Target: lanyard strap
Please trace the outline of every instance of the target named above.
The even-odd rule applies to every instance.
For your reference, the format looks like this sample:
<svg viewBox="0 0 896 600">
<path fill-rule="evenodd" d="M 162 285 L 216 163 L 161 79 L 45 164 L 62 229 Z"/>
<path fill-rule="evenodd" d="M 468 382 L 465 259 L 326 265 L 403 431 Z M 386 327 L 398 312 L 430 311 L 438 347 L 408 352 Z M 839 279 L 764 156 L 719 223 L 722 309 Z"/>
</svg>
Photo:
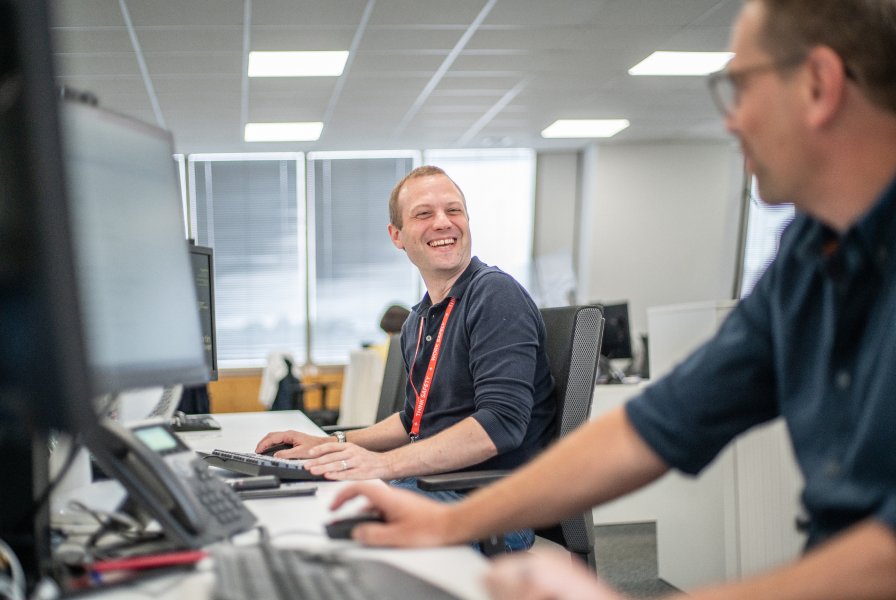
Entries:
<svg viewBox="0 0 896 600">
<path fill-rule="evenodd" d="M 412 426 L 409 434 L 411 441 L 415 441 L 419 438 L 419 434 L 422 417 L 433 379 L 439 355 L 444 332 L 446 328 L 447 322 L 456 302 L 456 298 L 452 297 L 448 304 L 439 329 L 421 389 L 418 394 L 411 375 L 409 377 L 416 399 Z M 415 349 L 414 362 L 418 351 L 423 330 L 424 321 L 422 319 L 418 333 L 417 349 Z M 413 371 L 413 361 L 410 369 Z"/>
</svg>

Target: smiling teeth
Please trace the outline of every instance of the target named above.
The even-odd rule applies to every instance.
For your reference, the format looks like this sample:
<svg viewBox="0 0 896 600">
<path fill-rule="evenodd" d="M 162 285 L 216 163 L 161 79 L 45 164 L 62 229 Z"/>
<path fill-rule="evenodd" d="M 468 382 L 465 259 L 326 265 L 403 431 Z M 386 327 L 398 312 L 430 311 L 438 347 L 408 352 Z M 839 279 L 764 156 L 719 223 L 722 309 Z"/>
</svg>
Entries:
<svg viewBox="0 0 896 600">
<path fill-rule="evenodd" d="M 456 243 L 454 239 L 443 239 L 441 240 L 436 240 L 429 243 L 430 247 L 437 247 L 449 245 Z"/>
</svg>

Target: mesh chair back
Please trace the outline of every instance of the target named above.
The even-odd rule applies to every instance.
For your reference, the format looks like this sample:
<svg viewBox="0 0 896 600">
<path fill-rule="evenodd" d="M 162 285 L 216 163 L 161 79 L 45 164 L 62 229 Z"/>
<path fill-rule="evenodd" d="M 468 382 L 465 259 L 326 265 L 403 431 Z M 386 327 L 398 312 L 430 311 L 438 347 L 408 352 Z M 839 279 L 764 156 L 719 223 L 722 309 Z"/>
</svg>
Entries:
<svg viewBox="0 0 896 600">
<path fill-rule="evenodd" d="M 566 307 L 541 309 L 546 328 L 546 349 L 555 385 L 554 395 L 558 403 L 557 420 L 557 437 L 564 436 L 588 420 L 590 413 L 597 373 L 604 321 L 600 308 L 596 306 L 572 306 Z M 558 527 L 536 533 L 561 544 L 593 565 L 594 526 L 592 514 L 589 509 L 583 514 L 564 520 Z"/>
<path fill-rule="evenodd" d="M 376 423 L 404 408 L 406 386 L 408 379 L 401 350 L 400 334 L 391 334 L 390 338 L 387 356 L 384 368 L 384 372 L 376 418 Z"/>
</svg>

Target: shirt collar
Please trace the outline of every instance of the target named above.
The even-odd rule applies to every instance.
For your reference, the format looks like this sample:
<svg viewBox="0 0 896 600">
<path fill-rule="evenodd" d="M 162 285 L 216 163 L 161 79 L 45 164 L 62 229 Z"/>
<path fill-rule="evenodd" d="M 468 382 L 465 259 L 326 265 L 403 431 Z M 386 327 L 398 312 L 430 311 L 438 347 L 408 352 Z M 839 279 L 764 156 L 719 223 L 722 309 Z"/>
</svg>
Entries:
<svg viewBox="0 0 896 600">
<path fill-rule="evenodd" d="M 465 270 L 452 286 L 448 294 L 440 304 L 446 303 L 450 297 L 461 298 L 473 277 L 480 269 L 487 267 L 487 265 L 474 256 Z M 421 313 L 432 305 L 430 297 L 427 291 L 420 303 L 413 308 L 416 312 Z"/>
<path fill-rule="evenodd" d="M 878 200 L 867 213 L 860 218 L 854 225 L 841 235 L 821 222 L 810 218 L 809 230 L 797 249 L 798 254 L 805 259 L 825 262 L 824 246 L 834 240 L 838 242 L 837 254 L 843 252 L 850 269 L 857 267 L 859 262 L 870 261 L 881 270 L 891 256 L 896 256 L 896 178 L 885 189 Z"/>
</svg>

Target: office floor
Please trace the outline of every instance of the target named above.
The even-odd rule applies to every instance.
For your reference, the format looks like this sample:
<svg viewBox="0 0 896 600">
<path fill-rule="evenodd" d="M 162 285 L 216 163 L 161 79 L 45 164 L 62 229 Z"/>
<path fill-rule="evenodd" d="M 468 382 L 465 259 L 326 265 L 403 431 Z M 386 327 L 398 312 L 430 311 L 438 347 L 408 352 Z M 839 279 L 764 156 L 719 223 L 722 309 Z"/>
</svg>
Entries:
<svg viewBox="0 0 896 600">
<path fill-rule="evenodd" d="M 659 598 L 678 591 L 675 587 L 658 578 L 657 571 L 656 528 L 654 522 L 595 526 L 595 543 L 597 568 L 602 577 L 617 589 L 633 598 L 640 599 Z"/>
</svg>

